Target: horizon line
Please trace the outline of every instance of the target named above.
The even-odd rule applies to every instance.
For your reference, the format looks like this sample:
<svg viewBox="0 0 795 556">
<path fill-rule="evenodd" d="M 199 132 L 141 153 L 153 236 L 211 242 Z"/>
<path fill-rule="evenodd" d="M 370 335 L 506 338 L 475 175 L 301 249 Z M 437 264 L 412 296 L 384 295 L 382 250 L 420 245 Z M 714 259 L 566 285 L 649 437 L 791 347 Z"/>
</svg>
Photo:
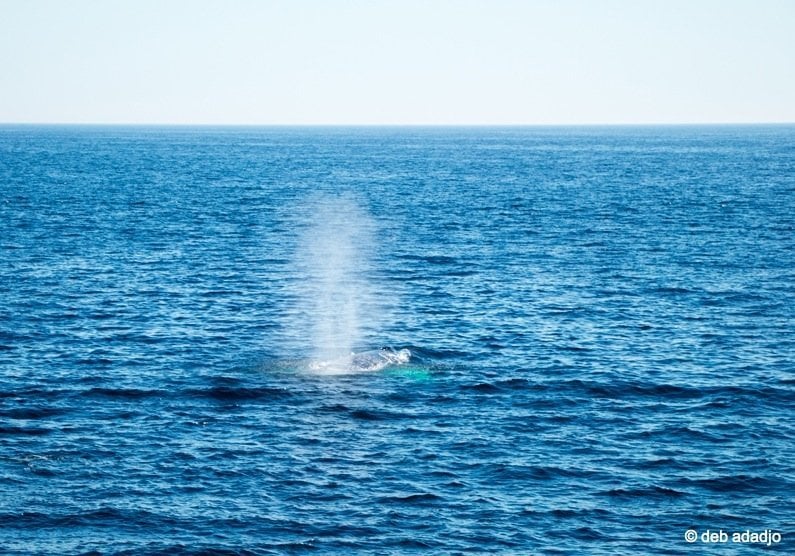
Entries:
<svg viewBox="0 0 795 556">
<path fill-rule="evenodd" d="M 699 126 L 780 126 L 795 125 L 795 121 L 749 121 L 663 122 L 601 122 L 579 123 L 417 123 L 262 123 L 216 123 L 198 122 L 194 123 L 178 122 L 32 122 L 20 122 L 6 121 L 0 123 L 2 127 L 16 126 L 111 127 L 193 127 L 292 128 L 306 127 L 319 128 L 433 128 L 453 128 L 498 127 L 508 128 L 527 127 L 674 127 Z"/>
</svg>

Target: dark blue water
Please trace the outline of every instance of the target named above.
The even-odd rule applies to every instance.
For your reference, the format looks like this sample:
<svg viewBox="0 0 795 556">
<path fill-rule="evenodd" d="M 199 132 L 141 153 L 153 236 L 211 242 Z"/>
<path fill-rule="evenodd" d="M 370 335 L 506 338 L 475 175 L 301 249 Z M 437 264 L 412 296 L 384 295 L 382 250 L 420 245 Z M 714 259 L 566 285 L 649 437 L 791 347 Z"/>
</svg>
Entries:
<svg viewBox="0 0 795 556">
<path fill-rule="evenodd" d="M 774 532 L 782 536 L 766 550 L 792 554 L 795 535 L 795 127 L 528 128 L 524 129 L 295 129 L 4 127 L 0 129 L 0 551 L 4 554 L 177 554 L 402 553 L 606 554 L 757 553 L 759 543 L 687 544 L 685 531 Z M 354 327 L 353 350 L 408 349 L 412 358 L 372 372 L 315 372 L 319 326 Z"/>
</svg>

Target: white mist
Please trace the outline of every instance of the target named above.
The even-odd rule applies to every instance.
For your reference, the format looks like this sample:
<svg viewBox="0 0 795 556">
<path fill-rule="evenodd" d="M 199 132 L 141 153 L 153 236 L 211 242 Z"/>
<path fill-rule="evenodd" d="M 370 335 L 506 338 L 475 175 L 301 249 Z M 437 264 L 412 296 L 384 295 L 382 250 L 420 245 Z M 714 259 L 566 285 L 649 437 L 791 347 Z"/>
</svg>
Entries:
<svg viewBox="0 0 795 556">
<path fill-rule="evenodd" d="M 378 325 L 377 297 L 371 279 L 375 224 L 369 214 L 350 196 L 320 197 L 310 204 L 307 213 L 309 222 L 299 248 L 299 262 L 305 282 L 301 286 L 303 311 L 308 318 L 308 330 L 312 347 L 312 359 L 320 364 L 348 359 L 355 350 L 362 349 L 366 334 Z"/>
</svg>

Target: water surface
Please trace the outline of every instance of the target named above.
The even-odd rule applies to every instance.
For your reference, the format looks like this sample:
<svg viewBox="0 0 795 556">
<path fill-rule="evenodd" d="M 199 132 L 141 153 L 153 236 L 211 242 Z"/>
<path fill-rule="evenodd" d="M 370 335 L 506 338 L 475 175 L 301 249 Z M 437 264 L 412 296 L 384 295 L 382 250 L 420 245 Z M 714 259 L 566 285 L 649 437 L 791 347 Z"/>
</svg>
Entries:
<svg viewBox="0 0 795 556">
<path fill-rule="evenodd" d="M 768 550 L 789 554 L 795 532 L 794 316 L 795 308 L 795 130 L 792 126 L 572 128 L 159 128 L 6 126 L 0 131 L 0 544 L 6 554 L 193 554 L 206 550 L 242 554 L 325 553 L 443 553 L 678 554 L 707 547 L 685 543 L 685 530 L 778 531 L 784 538 Z M 310 365 L 330 342 L 358 352 L 387 347 L 410 350 L 412 359 L 373 372 L 313 373 Z M 711 548 L 756 554 L 757 546 L 736 545 Z M 327 337 L 319 332 L 337 314 Z"/>
</svg>

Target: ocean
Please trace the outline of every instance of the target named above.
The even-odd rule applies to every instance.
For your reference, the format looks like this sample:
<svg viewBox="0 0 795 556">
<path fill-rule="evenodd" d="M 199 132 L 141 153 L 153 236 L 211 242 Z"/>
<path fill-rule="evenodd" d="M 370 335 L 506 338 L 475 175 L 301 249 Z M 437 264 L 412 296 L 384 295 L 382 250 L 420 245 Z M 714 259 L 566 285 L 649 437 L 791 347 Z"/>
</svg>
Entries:
<svg viewBox="0 0 795 556">
<path fill-rule="evenodd" d="M 16 126 L 0 126 L 0 554 L 647 554 L 795 552 L 795 126 L 525 127 L 228 127 Z"/>
</svg>

